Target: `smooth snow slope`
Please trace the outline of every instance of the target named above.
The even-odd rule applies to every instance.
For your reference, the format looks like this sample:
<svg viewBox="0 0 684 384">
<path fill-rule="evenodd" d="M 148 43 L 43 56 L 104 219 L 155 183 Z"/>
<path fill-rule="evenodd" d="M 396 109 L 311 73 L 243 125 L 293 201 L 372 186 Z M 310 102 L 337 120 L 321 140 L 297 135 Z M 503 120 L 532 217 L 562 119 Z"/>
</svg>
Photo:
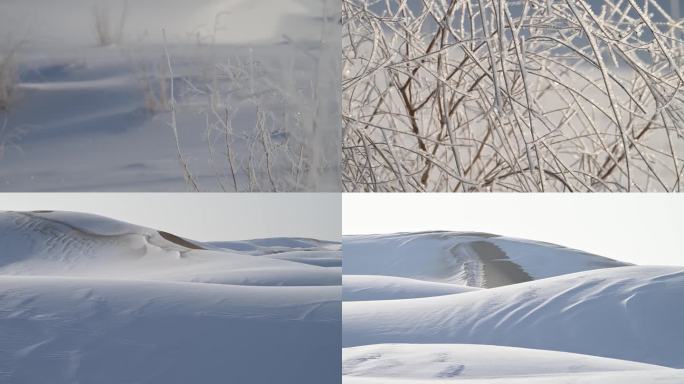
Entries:
<svg viewBox="0 0 684 384">
<path fill-rule="evenodd" d="M 315 266 L 307 263 L 202 248 L 200 243 L 170 234 L 92 215 L 58 212 L 0 212 L 0 382 L 17 383 L 249 383 L 319 383 L 340 381 L 340 268 Z M 331 252 L 323 248 L 312 252 Z"/>
<path fill-rule="evenodd" d="M 615 260 L 551 244 L 511 238 L 483 233 L 434 232 L 404 233 L 380 235 L 344 236 L 344 275 L 373 275 L 394 276 L 488 288 L 594 269 L 630 265 Z"/>
<path fill-rule="evenodd" d="M 588 271 L 518 284 L 466 293 L 417 299 L 344 303 L 343 345 L 347 347 L 383 343 L 460 343 L 487 344 L 552 350 L 587 354 L 680 368 L 684 367 L 684 308 L 681 304 L 684 296 L 684 269 L 680 267 L 659 267 L 629 266 Z"/>
<path fill-rule="evenodd" d="M 530 377 L 555 374 L 580 374 L 603 372 L 636 371 L 660 371 L 667 372 L 675 370 L 654 365 L 561 352 L 486 345 L 462 344 L 380 344 L 357 347 L 345 348 L 343 352 L 343 374 L 346 380 L 353 377 L 396 378 L 416 380 L 425 379 L 440 379 L 449 380 L 500 377 Z"/>
<path fill-rule="evenodd" d="M 342 277 L 343 285 L 343 301 L 361 301 L 384 300 L 405 299 L 425 297 L 430 297 L 476 291 L 477 288 L 445 283 L 431 282 L 399 277 L 385 276 L 351 275 L 345 275 Z"/>
</svg>

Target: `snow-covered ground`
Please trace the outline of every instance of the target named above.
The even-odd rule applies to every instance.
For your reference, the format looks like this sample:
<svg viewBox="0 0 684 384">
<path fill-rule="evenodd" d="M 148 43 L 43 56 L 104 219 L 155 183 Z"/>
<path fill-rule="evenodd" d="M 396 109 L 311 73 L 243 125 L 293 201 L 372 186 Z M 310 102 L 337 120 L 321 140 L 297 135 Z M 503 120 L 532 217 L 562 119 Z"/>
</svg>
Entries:
<svg viewBox="0 0 684 384">
<path fill-rule="evenodd" d="M 618 261 L 580 251 L 546 243 L 505 237 L 484 233 L 424 232 L 424 233 L 380 235 L 346 236 L 344 242 L 344 275 L 373 275 L 396 276 L 486 288 L 587 270 L 629 265 Z"/>
<path fill-rule="evenodd" d="M 0 191 L 242 191 L 334 191 L 339 190 L 339 41 L 338 8 L 329 0 L 246 1 L 203 0 L 190 2 L 177 0 L 70 0 L 55 2 L 40 0 L 10 0 L 0 2 Z"/>
<path fill-rule="evenodd" d="M 0 381 L 10 383 L 226 383 L 332 383 L 340 378 L 341 258 L 339 244 L 308 239 L 275 238 L 243 241 L 244 246 L 272 248 L 270 253 L 255 254 L 182 238 L 172 234 L 88 214 L 44 211 L 40 212 L 0 212 Z"/>
<path fill-rule="evenodd" d="M 656 266 L 637 266 L 550 244 L 480 233 L 427 232 L 344 237 L 343 352 L 343 383 L 350 384 L 397 383 L 434 384 L 465 380 L 475 383 L 684 383 L 684 310 L 681 305 L 684 294 L 684 267 Z"/>
</svg>

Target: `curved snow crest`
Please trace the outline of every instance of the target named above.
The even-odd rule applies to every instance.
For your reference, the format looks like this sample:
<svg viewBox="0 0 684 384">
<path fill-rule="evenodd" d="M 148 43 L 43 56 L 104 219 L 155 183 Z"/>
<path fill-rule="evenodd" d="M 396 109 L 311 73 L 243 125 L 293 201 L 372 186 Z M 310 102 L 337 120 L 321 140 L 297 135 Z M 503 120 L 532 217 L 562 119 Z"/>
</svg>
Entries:
<svg viewBox="0 0 684 384">
<path fill-rule="evenodd" d="M 487 345 L 465 344 L 378 344 L 358 347 L 343 348 L 343 376 L 370 377 L 393 379 L 462 379 L 531 376 L 604 372 L 657 370 L 666 371 L 675 371 L 674 369 L 641 363 L 563 352 Z"/>
<path fill-rule="evenodd" d="M 225 241 L 207 242 L 201 243 L 207 248 L 254 255 L 269 255 L 278 253 L 295 251 L 295 250 L 303 252 L 317 250 L 339 251 L 341 247 L 339 243 L 307 238 L 279 237 L 275 238 L 258 239 L 235 241 Z"/>
<path fill-rule="evenodd" d="M 383 343 L 462 343 L 485 344 L 554 350 L 636 361 L 678 368 L 684 367 L 684 332 L 680 329 L 684 321 L 684 309 L 681 305 L 684 294 L 684 267 L 658 267 L 630 266 L 589 271 L 468 293 L 418 299 L 343 303 L 343 345 L 347 347 Z"/>
<path fill-rule="evenodd" d="M 259 257 L 222 250 L 205 250 L 202 243 L 189 240 L 164 232 L 129 224 L 95 215 L 67 212 L 0 212 L 0 244 L 4 245 L 0 258 L 0 275 L 36 275 L 115 278 L 122 277 L 144 280 L 181 281 L 214 283 L 221 284 L 290 286 L 329 285 L 341 285 L 341 269 L 331 261 L 321 261 L 298 258 Z M 284 242 L 274 240 L 282 250 L 286 250 Z M 311 256 L 315 255 L 315 249 L 310 248 Z M 330 251 L 333 257 L 340 252 Z"/>
<path fill-rule="evenodd" d="M 340 274 L 341 276 L 342 260 L 342 252 L 338 250 L 337 251 L 325 250 L 310 250 L 302 251 L 296 250 L 298 251 L 279 252 L 281 253 L 268 255 L 270 258 L 293 261 L 313 265 L 325 267 L 335 267 L 340 269 Z"/>
<path fill-rule="evenodd" d="M 51 222 L 57 224 L 61 224 L 72 229 L 95 235 L 108 236 L 122 235 L 132 233 L 140 233 L 151 232 L 152 230 L 129 223 L 106 217 L 94 214 L 77 212 L 63 211 L 47 211 L 42 211 L 21 212 L 13 211 L 0 212 L 3 224 L 7 225 L 7 221 L 13 220 L 17 225 L 25 224 L 30 227 L 32 217 L 37 222 L 39 218 L 46 222 Z M 33 225 L 37 225 L 34 221 Z"/>
<path fill-rule="evenodd" d="M 422 232 L 418 233 L 400 233 L 385 235 L 344 236 L 343 240 L 344 264 L 344 273 L 350 275 L 380 275 L 393 276 L 487 288 L 517 283 L 589 270 L 630 265 L 625 263 L 580 251 L 552 244 L 505 237 L 492 234 L 475 232 Z"/>
<path fill-rule="evenodd" d="M 343 301 L 362 301 L 406 299 L 438 296 L 476 291 L 480 289 L 478 288 L 452 284 L 424 281 L 400 277 L 384 276 L 350 275 L 345 275 L 342 277 L 343 285 Z"/>
</svg>

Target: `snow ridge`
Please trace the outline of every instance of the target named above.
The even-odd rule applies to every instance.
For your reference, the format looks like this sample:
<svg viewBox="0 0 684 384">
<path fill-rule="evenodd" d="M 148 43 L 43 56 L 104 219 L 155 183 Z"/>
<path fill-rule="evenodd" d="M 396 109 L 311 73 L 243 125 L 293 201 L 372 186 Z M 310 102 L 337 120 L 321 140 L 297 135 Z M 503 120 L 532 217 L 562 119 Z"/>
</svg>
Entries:
<svg viewBox="0 0 684 384">
<path fill-rule="evenodd" d="M 684 267 L 637 266 L 546 243 L 486 234 L 447 232 L 424 232 L 344 237 L 343 354 L 343 384 L 405 383 L 438 384 L 465 378 L 475 384 L 549 383 L 554 384 L 684 382 L 684 310 L 680 304 L 684 293 Z"/>
</svg>

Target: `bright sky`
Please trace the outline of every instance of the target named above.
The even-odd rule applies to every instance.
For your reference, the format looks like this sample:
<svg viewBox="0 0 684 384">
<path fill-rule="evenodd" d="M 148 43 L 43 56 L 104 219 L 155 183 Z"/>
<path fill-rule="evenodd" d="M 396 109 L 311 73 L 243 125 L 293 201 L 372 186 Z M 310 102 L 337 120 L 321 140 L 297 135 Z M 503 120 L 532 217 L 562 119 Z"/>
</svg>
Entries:
<svg viewBox="0 0 684 384">
<path fill-rule="evenodd" d="M 680 194 L 433 194 L 344 194 L 343 199 L 343 223 L 342 230 L 344 235 L 431 230 L 481 231 L 510 236 L 550 242 L 637 264 L 668 265 L 684 265 L 684 232 L 682 225 L 684 214 L 684 197 Z"/>
<path fill-rule="evenodd" d="M 93 213 L 168 232 L 192 239 L 203 241 L 216 240 L 234 240 L 283 236 L 306 237 L 338 241 L 341 230 L 341 194 L 281 194 L 179 193 L 173 194 L 139 193 L 43 194 L 16 194 L 4 193 L 0 198 L 0 210 L 63 210 Z"/>
</svg>

